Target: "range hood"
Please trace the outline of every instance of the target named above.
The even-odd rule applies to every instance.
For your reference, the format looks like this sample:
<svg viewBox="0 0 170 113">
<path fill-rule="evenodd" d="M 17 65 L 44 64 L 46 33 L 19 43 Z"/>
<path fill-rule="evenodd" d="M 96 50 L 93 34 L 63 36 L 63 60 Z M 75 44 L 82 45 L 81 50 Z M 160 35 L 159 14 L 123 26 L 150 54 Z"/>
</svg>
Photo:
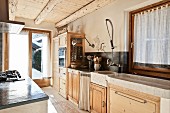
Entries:
<svg viewBox="0 0 170 113">
<path fill-rule="evenodd" d="M 23 28 L 25 24 L 24 22 L 12 21 L 9 20 L 9 11 L 8 0 L 0 0 L 0 33 L 5 33 L 18 34 Z"/>
</svg>

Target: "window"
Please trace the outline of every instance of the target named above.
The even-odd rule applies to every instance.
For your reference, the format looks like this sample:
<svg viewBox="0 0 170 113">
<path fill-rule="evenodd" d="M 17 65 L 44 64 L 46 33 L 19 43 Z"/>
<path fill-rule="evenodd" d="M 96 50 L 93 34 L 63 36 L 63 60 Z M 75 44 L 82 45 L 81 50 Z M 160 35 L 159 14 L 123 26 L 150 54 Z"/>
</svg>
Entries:
<svg viewBox="0 0 170 113">
<path fill-rule="evenodd" d="M 165 78 L 170 78 L 170 2 L 168 1 L 161 1 L 163 2 L 156 3 L 146 7 L 130 12 L 130 38 L 129 55 L 130 57 L 129 62 L 129 66 L 130 72 L 140 74 L 158 77 Z"/>
</svg>

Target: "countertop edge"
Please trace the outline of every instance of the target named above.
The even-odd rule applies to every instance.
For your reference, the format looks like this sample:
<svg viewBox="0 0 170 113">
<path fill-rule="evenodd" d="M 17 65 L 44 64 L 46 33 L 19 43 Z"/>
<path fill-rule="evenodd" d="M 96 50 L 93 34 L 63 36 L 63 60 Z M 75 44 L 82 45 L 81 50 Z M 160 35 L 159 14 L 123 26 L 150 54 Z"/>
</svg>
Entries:
<svg viewBox="0 0 170 113">
<path fill-rule="evenodd" d="M 24 101 L 16 103 L 12 103 L 7 105 L 0 106 L 0 110 L 14 107 L 24 105 L 33 103 L 42 101 L 50 99 L 49 98 L 49 96 L 46 96 L 46 97 L 35 99 Z"/>
</svg>

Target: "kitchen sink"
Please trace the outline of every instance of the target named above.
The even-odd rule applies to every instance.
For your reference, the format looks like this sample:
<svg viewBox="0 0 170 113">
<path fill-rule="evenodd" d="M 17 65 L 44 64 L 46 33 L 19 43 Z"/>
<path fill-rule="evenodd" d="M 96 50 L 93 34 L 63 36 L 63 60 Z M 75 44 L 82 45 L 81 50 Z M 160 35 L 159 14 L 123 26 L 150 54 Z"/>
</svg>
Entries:
<svg viewBox="0 0 170 113">
<path fill-rule="evenodd" d="M 115 72 L 109 71 L 98 71 L 94 72 L 91 72 L 91 82 L 95 83 L 102 86 L 107 87 L 107 81 L 106 80 L 107 76 L 116 76 Z"/>
</svg>

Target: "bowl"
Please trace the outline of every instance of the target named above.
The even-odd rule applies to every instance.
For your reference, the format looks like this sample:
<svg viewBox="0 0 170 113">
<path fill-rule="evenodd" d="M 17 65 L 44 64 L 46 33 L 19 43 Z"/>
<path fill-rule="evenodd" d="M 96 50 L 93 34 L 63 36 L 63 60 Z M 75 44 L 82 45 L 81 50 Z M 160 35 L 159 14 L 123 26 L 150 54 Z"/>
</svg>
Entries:
<svg viewBox="0 0 170 113">
<path fill-rule="evenodd" d="M 71 68 L 77 68 L 78 65 L 76 64 L 71 64 Z"/>
</svg>

